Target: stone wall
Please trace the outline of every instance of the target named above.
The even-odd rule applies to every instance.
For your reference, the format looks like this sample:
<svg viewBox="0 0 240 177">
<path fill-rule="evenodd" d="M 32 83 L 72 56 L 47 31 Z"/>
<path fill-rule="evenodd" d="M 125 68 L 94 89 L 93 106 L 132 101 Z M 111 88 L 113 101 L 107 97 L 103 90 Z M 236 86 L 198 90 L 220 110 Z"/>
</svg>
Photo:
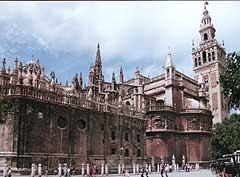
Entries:
<svg viewBox="0 0 240 177">
<path fill-rule="evenodd" d="M 69 106 L 62 106 L 46 102 L 38 102 L 31 99 L 11 99 L 14 104 L 11 110 L 7 111 L 6 115 L 3 115 L 6 121 L 1 121 L 0 126 L 0 167 L 6 161 L 14 167 L 23 168 L 30 168 L 32 163 L 42 163 L 45 168 L 55 169 L 59 163 L 67 163 L 72 165 L 76 168 L 80 169 L 82 163 L 86 164 L 87 162 L 91 165 L 95 164 L 100 168 L 101 163 L 108 163 L 110 168 L 116 168 L 120 162 L 131 164 L 134 162 L 143 162 L 145 153 L 144 144 L 145 121 L 143 119 L 105 112 L 100 112 L 89 109 L 74 108 Z"/>
</svg>

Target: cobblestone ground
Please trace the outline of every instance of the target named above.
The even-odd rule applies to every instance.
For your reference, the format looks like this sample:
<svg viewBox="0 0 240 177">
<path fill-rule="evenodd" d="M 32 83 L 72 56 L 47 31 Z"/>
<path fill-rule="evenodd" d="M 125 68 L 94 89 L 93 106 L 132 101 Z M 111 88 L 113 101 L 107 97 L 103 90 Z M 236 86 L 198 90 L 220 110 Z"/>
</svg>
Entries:
<svg viewBox="0 0 240 177">
<path fill-rule="evenodd" d="M 182 171 L 170 173 L 169 172 L 168 177 L 216 177 L 216 175 L 214 175 L 208 170 L 198 170 L 200 171 L 196 171 L 186 172 Z M 150 174 L 149 177 L 160 177 L 162 176 L 158 173 L 152 173 L 154 174 Z M 108 177 L 123 177 L 125 176 L 113 175 L 108 175 Z M 130 177 L 140 177 L 140 175 L 134 175 L 130 174 Z M 80 175 L 76 176 L 70 176 L 73 177 L 83 177 Z M 50 175 L 47 177 L 58 177 L 56 176 Z M 23 177 L 30 177 L 28 176 L 20 176 Z M 15 177 L 20 177 L 18 176 L 12 176 Z M 100 177 L 102 176 L 98 176 L 96 177 Z M 44 177 L 46 176 L 41 176 Z M 163 176 L 165 177 L 165 175 Z"/>
</svg>

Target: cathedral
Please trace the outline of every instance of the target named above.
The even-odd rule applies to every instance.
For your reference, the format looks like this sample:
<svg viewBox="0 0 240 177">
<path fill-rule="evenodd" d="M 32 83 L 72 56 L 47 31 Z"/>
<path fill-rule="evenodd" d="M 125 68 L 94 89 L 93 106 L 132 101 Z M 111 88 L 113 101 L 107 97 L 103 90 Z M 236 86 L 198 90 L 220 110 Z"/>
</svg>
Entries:
<svg viewBox="0 0 240 177">
<path fill-rule="evenodd" d="M 211 159 L 210 154 L 210 141 L 213 123 L 220 122 L 228 115 L 227 102 L 222 93 L 219 81 L 219 76 L 226 68 L 226 53 L 223 45 L 218 43 L 215 37 L 215 30 L 205 4 L 199 31 L 200 37 L 199 46 L 192 45 L 192 54 L 194 79 L 178 71 L 173 62 L 173 57 L 171 53 L 167 55 L 163 73 L 151 78 L 143 75 L 137 68 L 132 79 L 128 80 L 124 78 L 124 73 L 121 66 L 119 76 L 119 83 L 117 83 L 115 73 L 113 73 L 111 83 L 104 80 L 102 61 L 99 43 L 97 47 L 95 64 L 90 65 L 87 86 L 83 86 L 82 72 L 74 75 L 70 86 L 58 82 L 54 72 L 47 77 L 44 66 L 38 61 L 30 61 L 24 64 L 16 57 L 13 70 L 6 69 L 6 58 L 3 59 L 0 75 L 0 167 L 6 163 L 17 169 L 30 169 L 32 163 L 41 163 L 45 169 L 53 170 L 61 163 L 67 163 L 79 170 L 84 164 L 96 165 L 99 169 L 102 164 L 107 164 L 110 172 L 116 172 L 119 165 L 123 165 L 127 168 L 132 168 L 133 163 L 142 166 L 150 163 L 152 170 L 156 169 L 157 164 L 165 162 L 171 164 L 173 160 L 180 165 L 186 162 L 193 164 L 207 165 Z"/>
</svg>

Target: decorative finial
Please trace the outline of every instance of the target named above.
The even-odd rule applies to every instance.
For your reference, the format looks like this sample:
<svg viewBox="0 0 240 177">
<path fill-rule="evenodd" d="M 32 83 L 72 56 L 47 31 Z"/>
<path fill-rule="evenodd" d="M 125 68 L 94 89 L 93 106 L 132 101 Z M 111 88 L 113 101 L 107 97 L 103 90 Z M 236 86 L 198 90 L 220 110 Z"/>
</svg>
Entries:
<svg viewBox="0 0 240 177">
<path fill-rule="evenodd" d="M 194 46 L 194 40 L 192 40 L 192 46 Z"/>
<path fill-rule="evenodd" d="M 99 51 L 100 47 L 99 43 L 98 42 L 97 48 Z"/>
<path fill-rule="evenodd" d="M 222 44 L 224 47 L 224 40 L 222 40 Z"/>
<path fill-rule="evenodd" d="M 206 5 L 209 5 L 207 0 L 206 2 L 205 0 L 204 5 L 204 9 L 206 9 Z"/>
</svg>

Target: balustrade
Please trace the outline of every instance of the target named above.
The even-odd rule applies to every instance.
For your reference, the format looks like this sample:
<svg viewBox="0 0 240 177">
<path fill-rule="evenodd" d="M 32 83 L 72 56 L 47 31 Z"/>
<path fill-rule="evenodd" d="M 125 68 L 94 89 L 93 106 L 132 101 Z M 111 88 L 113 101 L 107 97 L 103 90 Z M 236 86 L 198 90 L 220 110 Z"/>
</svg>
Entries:
<svg viewBox="0 0 240 177">
<path fill-rule="evenodd" d="M 137 111 L 128 109 L 125 107 L 119 107 L 118 105 L 114 105 L 109 103 L 102 103 L 104 102 L 98 99 L 87 100 L 84 96 L 83 94 L 74 95 L 64 94 L 60 92 L 55 92 L 47 90 L 44 90 L 28 86 L 20 85 L 13 85 L 15 86 L 10 85 L 6 86 L 0 85 L 0 96 L 4 96 L 8 97 L 10 96 L 14 97 L 15 96 L 23 96 L 27 98 L 35 99 L 36 100 L 40 100 L 52 103 L 63 105 L 69 105 L 76 108 L 83 108 L 92 109 L 103 112 L 110 112 L 116 114 L 120 114 L 128 116 L 130 116 L 130 112 L 132 112 L 132 116 L 140 118 L 142 117 L 142 113 Z"/>
</svg>

